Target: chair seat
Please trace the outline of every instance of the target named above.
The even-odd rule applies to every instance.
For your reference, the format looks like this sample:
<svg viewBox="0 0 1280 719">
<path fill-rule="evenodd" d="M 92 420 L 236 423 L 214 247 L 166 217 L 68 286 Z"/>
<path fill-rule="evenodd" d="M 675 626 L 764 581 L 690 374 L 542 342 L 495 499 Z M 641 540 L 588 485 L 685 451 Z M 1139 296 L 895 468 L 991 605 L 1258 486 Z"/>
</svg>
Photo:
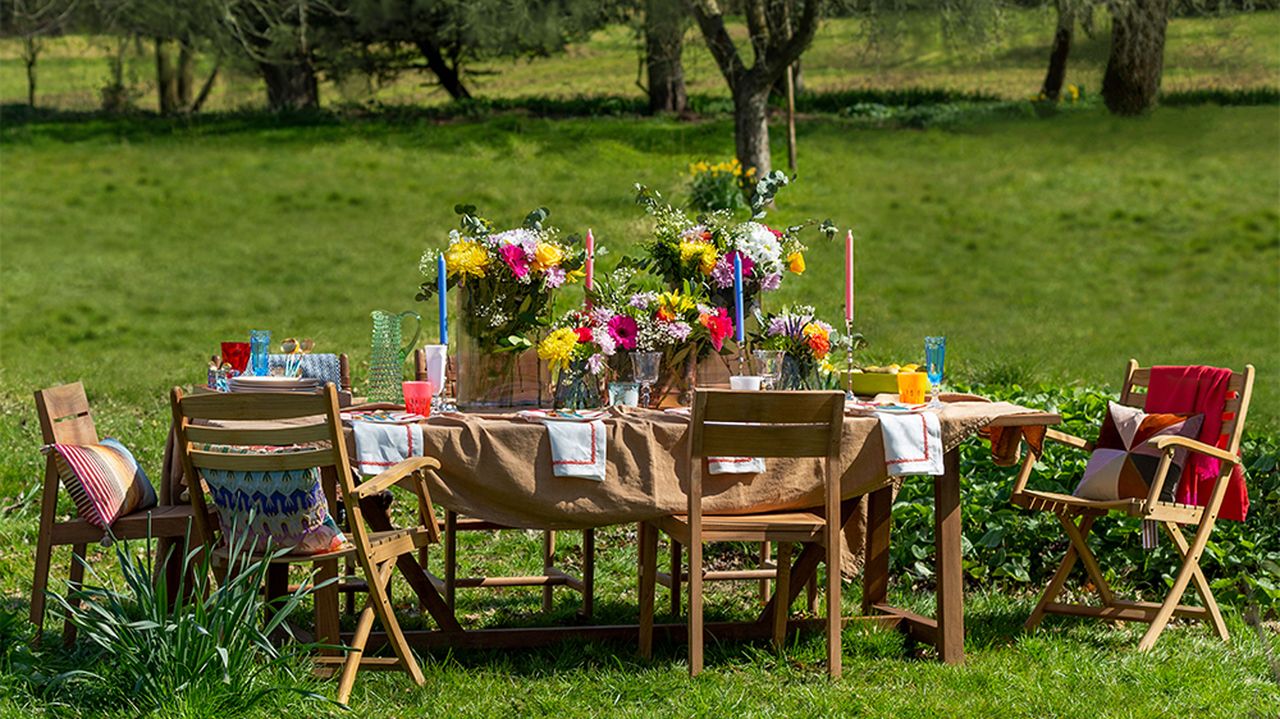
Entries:
<svg viewBox="0 0 1280 719">
<path fill-rule="evenodd" d="M 1058 493 L 1033 490 L 1025 490 L 1011 497 L 1012 504 L 1033 510 L 1039 510 L 1068 515 L 1103 515 L 1111 511 L 1123 512 L 1131 516 L 1158 521 L 1172 521 L 1182 523 L 1198 522 L 1203 508 L 1198 506 L 1167 502 L 1158 502 L 1147 511 L 1146 498 L 1125 498 L 1114 500 L 1094 500 Z"/>
<path fill-rule="evenodd" d="M 167 537 L 185 537 L 188 531 L 195 531 L 190 522 L 195 514 L 190 504 L 156 506 L 121 516 L 110 527 L 110 532 L 118 539 L 139 539 Z M 108 531 L 79 518 L 55 524 L 52 533 L 54 544 L 81 544 L 101 541 Z"/>
<path fill-rule="evenodd" d="M 705 541 L 790 541 L 809 542 L 822 540 L 825 523 L 823 516 L 810 512 L 781 512 L 749 515 L 703 515 L 702 520 L 702 534 Z M 690 535 L 687 515 L 668 515 L 651 521 L 652 524 L 682 543 L 688 543 Z"/>
<path fill-rule="evenodd" d="M 430 532 L 424 527 L 411 528 L 374 532 L 369 532 L 370 559 L 375 562 L 423 547 L 430 543 Z M 339 549 L 329 552 L 306 554 L 286 554 L 271 560 L 271 564 L 288 564 L 331 560 L 344 558 L 355 554 L 355 546 L 348 540 Z M 213 552 L 215 559 L 225 562 L 229 555 L 228 549 L 224 545 Z"/>
</svg>

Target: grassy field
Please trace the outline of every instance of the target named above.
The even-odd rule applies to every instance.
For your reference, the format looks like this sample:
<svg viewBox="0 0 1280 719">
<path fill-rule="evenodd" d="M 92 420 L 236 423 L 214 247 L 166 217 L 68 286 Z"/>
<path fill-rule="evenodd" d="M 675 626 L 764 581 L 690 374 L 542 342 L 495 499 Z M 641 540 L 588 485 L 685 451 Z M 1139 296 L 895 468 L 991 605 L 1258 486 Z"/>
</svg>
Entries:
<svg viewBox="0 0 1280 719">
<path fill-rule="evenodd" d="M 7 650 L 29 639 L 4 629 L 25 614 L 37 523 L 32 493 L 42 467 L 31 390 L 65 381 L 85 381 L 101 433 L 129 443 L 149 471 L 159 467 L 167 424 L 167 388 L 202 380 L 204 361 L 221 340 L 243 337 L 251 327 L 317 339 L 319 350 L 351 353 L 359 390 L 368 360 L 369 311 L 416 308 L 434 335 L 434 310 L 413 303 L 422 249 L 444 245 L 457 202 L 473 202 L 498 221 L 515 224 L 535 205 L 551 207 L 551 221 L 570 233 L 593 228 L 611 264 L 645 234 L 646 223 L 629 190 L 638 180 L 681 200 L 689 162 L 728 157 L 733 125 L 721 116 L 690 122 L 634 118 L 549 120 L 512 115 L 470 121 L 424 122 L 226 115 L 175 123 L 148 118 L 4 121 L 0 134 L 0 641 L 0 716 L 134 716 L 127 706 L 7 665 Z M 923 130 L 890 129 L 824 116 L 805 117 L 799 126 L 800 178 L 779 197 L 774 223 L 829 217 L 858 234 L 859 325 L 870 341 L 867 362 L 918 359 L 922 335 L 946 333 L 954 378 L 999 384 L 1046 382 L 1116 387 L 1124 361 L 1257 365 L 1259 377 L 1250 424 L 1261 435 L 1280 430 L 1280 124 L 1275 106 L 1165 108 L 1143 119 L 1121 121 L 1088 103 L 1045 118 L 994 116 Z M 963 669 L 939 666 L 893 633 L 851 628 L 846 633 L 846 680 L 832 685 L 822 676 L 822 638 L 806 636 L 780 657 L 763 645 L 712 646 L 707 677 L 690 682 L 679 646 L 660 647 L 654 663 L 639 662 L 626 645 L 575 645 L 529 652 L 437 654 L 425 657 L 428 684 L 419 690 L 395 673 L 362 675 L 351 704 L 357 716 L 621 715 L 760 716 L 1277 716 L 1280 692 L 1270 676 L 1275 636 L 1259 637 L 1236 606 L 1227 609 L 1233 642 L 1223 646 L 1203 628 L 1174 627 L 1150 655 L 1134 652 L 1139 630 L 1056 620 L 1034 635 L 1019 632 L 1033 601 L 1024 591 L 973 591 L 967 603 L 969 660 Z M 1038 87 L 1049 19 L 1016 12 L 1001 45 L 978 58 L 945 52 L 936 35 L 917 25 L 901 51 L 872 58 L 850 21 L 829 22 L 810 57 L 809 80 L 815 88 L 933 86 L 1021 97 Z M 1280 13 L 1208 21 L 1174 21 L 1165 88 L 1277 86 Z M 635 51 L 628 30 L 615 27 L 558 58 L 509 64 L 478 86 L 485 96 L 634 94 Z M 635 530 L 613 527 L 599 537 L 598 606 L 602 620 L 634 621 Z M 55 42 L 45 69 L 49 105 L 92 108 L 104 61 L 80 39 Z M 484 625 L 571 620 L 576 602 L 565 592 L 551 617 L 541 617 L 534 591 L 463 595 L 463 620 Z M 838 318 L 840 246 L 813 242 L 805 276 L 790 279 L 769 306 L 803 300 Z M 476 571 L 509 572 L 535 567 L 539 540 L 535 533 L 509 532 L 494 540 L 465 536 L 462 557 Z M 693 92 L 724 93 L 704 50 L 695 41 L 686 50 Z M 713 587 L 712 614 L 740 618 L 755 610 L 745 587 Z M 24 92 L 11 42 L 0 42 L 0 99 L 16 99 Z M 216 108 L 259 103 L 257 84 L 235 77 L 221 84 Z M 1077 52 L 1070 80 L 1096 86 L 1101 38 Z M 291 694 L 264 702 L 258 716 L 330 713 Z M 434 96 L 406 81 L 376 93 L 387 102 L 434 102 Z M 44 652 L 48 672 L 80 666 L 84 656 Z M 897 600 L 926 613 L 930 599 L 907 592 L 902 582 Z M 207 706 L 167 706 L 158 716 L 203 716 Z M 574 568 L 576 535 L 564 533 L 565 561 Z M 110 567 L 109 551 L 93 545 L 91 562 Z M 1254 497 L 1263 513 L 1277 500 Z M 331 683 L 310 687 L 332 697 Z"/>
<path fill-rule="evenodd" d="M 1055 19 L 1050 11 L 1009 9 L 986 40 L 965 42 L 962 34 L 948 40 L 936 16 L 908 15 L 872 25 L 860 20 L 842 18 L 825 21 L 804 60 L 806 88 L 813 91 L 923 87 L 982 92 L 1016 100 L 1037 93 L 1044 75 Z M 1280 13 L 1270 12 L 1212 18 L 1177 18 L 1170 22 L 1163 90 L 1243 89 L 1280 86 Z M 635 29 L 617 25 L 593 34 L 590 40 L 570 45 L 566 52 L 552 57 L 480 63 L 471 86 L 477 97 L 509 98 L 533 95 L 559 97 L 586 95 L 641 96 L 636 83 L 639 58 Z M 100 104 L 98 89 L 105 84 L 112 43 L 106 39 L 78 37 L 52 39 L 39 65 L 40 105 L 71 109 L 94 109 Z M 409 74 L 383 85 L 374 85 L 359 76 L 322 84 L 323 103 L 437 104 L 448 99 L 421 75 Z M 1091 91 L 1098 89 L 1107 51 L 1106 20 L 1101 14 L 1092 37 L 1079 32 L 1066 79 Z M 689 93 L 727 98 L 727 88 L 695 28 L 690 29 L 685 46 L 684 65 Z M 206 109 L 221 110 L 260 106 L 265 102 L 261 82 L 250 72 L 228 66 L 212 93 Z M 17 40 L 0 40 L 0 102 L 26 102 L 26 81 Z M 139 107 L 155 109 L 154 60 L 146 47 L 129 49 L 126 81 L 136 90 Z M 212 58 L 202 57 L 198 68 L 202 78 L 212 66 Z"/>
</svg>

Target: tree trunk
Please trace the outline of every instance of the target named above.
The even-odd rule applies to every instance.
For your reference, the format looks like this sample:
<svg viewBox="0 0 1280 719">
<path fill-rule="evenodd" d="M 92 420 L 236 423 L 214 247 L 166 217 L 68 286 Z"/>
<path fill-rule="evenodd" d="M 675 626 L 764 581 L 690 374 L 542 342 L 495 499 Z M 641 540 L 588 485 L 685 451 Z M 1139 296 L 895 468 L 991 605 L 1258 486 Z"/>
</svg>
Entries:
<svg viewBox="0 0 1280 719">
<path fill-rule="evenodd" d="M 437 45 L 431 40 L 427 38 L 419 38 L 414 41 L 427 63 L 428 67 L 437 78 L 439 83 L 443 87 L 453 100 L 471 99 L 472 95 L 462 82 L 457 67 L 449 65 Z"/>
<path fill-rule="evenodd" d="M 684 24 L 684 12 L 681 0 L 646 0 L 645 16 L 646 63 L 648 80 L 649 108 L 652 113 L 668 112 L 681 113 L 687 109 L 687 96 L 684 82 L 682 59 Z"/>
<path fill-rule="evenodd" d="M 259 68 L 266 83 L 269 108 L 274 111 L 306 109 L 313 109 L 319 107 L 318 86 L 316 76 L 308 65 L 299 62 L 294 64 L 274 64 L 260 63 Z"/>
<path fill-rule="evenodd" d="M 40 48 L 40 41 L 33 37 L 23 37 L 23 59 L 25 67 L 28 87 L 27 94 L 29 107 L 34 108 L 35 104 L 37 80 L 36 66 Z"/>
<path fill-rule="evenodd" d="M 755 168 L 755 178 L 762 178 L 772 170 L 769 146 L 768 123 L 768 101 L 771 85 L 751 81 L 747 76 L 736 81 L 733 95 L 734 107 L 736 155 L 745 173 L 749 168 Z"/>
<path fill-rule="evenodd" d="M 1102 84 L 1102 94 L 1106 105 L 1113 114 L 1129 116 L 1141 114 L 1153 108 L 1156 103 L 1161 80 L 1168 11 L 1168 0 L 1127 0 L 1112 4 L 1112 28 L 1110 52 Z"/>
<path fill-rule="evenodd" d="M 194 84 L 194 54 L 186 42 L 180 45 L 178 58 L 177 81 L 177 97 L 180 107 L 188 111 L 192 105 L 192 95 Z"/>
<path fill-rule="evenodd" d="M 1049 100 L 1055 101 L 1060 97 L 1065 77 L 1067 63 L 1071 47 L 1075 22 L 1074 10 L 1071 4 L 1075 0 L 1057 0 L 1058 22 L 1051 51 L 1048 69 L 1040 92 Z"/>
<path fill-rule="evenodd" d="M 172 41 L 162 38 L 154 38 L 154 46 L 156 65 L 158 106 L 159 112 L 163 115 L 168 115 L 176 112 L 179 106 L 178 95 L 177 78 L 170 53 Z"/>
</svg>

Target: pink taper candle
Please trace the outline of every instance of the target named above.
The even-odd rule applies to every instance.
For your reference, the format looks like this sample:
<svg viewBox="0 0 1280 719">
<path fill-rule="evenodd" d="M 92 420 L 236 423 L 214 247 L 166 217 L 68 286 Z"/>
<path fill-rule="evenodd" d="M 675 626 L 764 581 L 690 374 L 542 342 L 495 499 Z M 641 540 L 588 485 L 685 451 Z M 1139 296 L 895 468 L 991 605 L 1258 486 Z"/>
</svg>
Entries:
<svg viewBox="0 0 1280 719">
<path fill-rule="evenodd" d="M 593 290 L 594 282 L 594 264 L 595 242 L 592 230 L 588 228 L 585 239 L 585 249 L 586 250 L 584 287 L 589 292 Z M 589 310 L 592 305 L 589 296 L 586 300 L 586 305 Z"/>
<path fill-rule="evenodd" d="M 854 250 L 854 243 L 852 231 L 848 230 L 846 238 L 845 277 L 846 281 L 845 298 L 845 314 L 846 322 L 852 323 L 854 316 L 854 262 L 853 258 Z"/>
</svg>

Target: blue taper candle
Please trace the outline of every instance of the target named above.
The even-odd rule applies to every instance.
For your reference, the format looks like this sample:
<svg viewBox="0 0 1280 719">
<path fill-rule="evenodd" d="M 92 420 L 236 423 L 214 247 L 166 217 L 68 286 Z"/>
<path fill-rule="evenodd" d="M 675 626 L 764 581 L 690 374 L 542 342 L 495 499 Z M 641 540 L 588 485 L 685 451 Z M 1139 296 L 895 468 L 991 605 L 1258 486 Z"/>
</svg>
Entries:
<svg viewBox="0 0 1280 719">
<path fill-rule="evenodd" d="M 740 347 L 743 345 L 745 332 L 744 323 L 743 274 L 741 252 L 735 252 L 734 259 L 735 316 L 736 341 Z"/>
<path fill-rule="evenodd" d="M 447 287 L 447 269 L 444 254 L 438 256 L 437 266 L 438 274 L 438 313 L 440 332 L 440 344 L 448 345 Z"/>
</svg>

